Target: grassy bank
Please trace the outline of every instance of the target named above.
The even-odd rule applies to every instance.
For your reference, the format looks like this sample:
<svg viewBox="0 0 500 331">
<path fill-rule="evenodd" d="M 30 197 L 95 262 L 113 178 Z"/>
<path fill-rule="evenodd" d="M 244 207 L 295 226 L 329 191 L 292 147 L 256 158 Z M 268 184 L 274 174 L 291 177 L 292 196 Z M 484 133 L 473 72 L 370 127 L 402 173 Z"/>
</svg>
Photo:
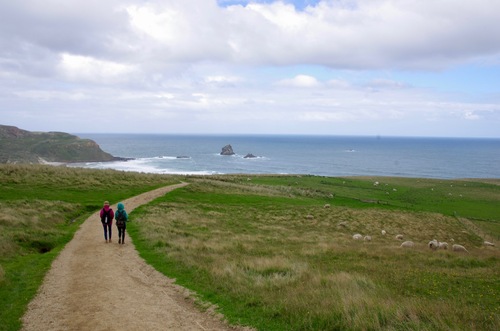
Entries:
<svg viewBox="0 0 500 331">
<path fill-rule="evenodd" d="M 0 165 L 0 330 L 19 330 L 20 320 L 29 302 L 34 296 L 53 260 L 64 246 L 71 239 L 81 223 L 92 213 L 101 208 L 104 199 L 114 203 L 124 199 L 158 187 L 178 182 L 175 177 L 121 172 L 34 165 Z"/>
<path fill-rule="evenodd" d="M 428 180 L 396 178 L 329 178 L 309 176 L 216 176 L 204 178 L 191 178 L 191 185 L 176 191 L 135 212 L 130 231 L 142 256 L 158 269 L 199 294 L 202 299 L 215 303 L 230 321 L 253 326 L 260 330 L 500 330 L 500 256 L 498 248 L 483 246 L 484 239 L 496 241 L 499 237 L 498 207 L 500 200 L 500 187 L 497 182 Z M 449 250 L 431 251 L 426 244 L 433 239 L 464 245 L 470 253 L 460 253 Z M 394 238 L 397 233 L 416 243 L 413 249 L 400 248 L 401 241 Z M 372 236 L 372 241 L 354 241 L 351 236 L 356 233 Z"/>
</svg>

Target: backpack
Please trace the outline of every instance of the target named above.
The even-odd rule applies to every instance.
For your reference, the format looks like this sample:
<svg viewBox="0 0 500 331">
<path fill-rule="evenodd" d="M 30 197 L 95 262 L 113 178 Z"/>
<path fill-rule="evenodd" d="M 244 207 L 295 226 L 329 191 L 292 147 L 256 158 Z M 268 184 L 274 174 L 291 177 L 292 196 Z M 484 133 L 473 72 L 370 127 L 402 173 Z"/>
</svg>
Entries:
<svg viewBox="0 0 500 331">
<path fill-rule="evenodd" d="M 103 209 L 103 213 L 101 218 L 101 222 L 104 224 L 106 224 L 110 222 L 111 222 L 111 218 L 110 213 L 111 213 L 111 209 L 107 209 L 109 210 L 107 211 Z"/>
<path fill-rule="evenodd" d="M 116 214 L 116 224 L 118 228 L 124 228 L 125 226 L 125 218 L 124 214 L 120 209 Z"/>
</svg>

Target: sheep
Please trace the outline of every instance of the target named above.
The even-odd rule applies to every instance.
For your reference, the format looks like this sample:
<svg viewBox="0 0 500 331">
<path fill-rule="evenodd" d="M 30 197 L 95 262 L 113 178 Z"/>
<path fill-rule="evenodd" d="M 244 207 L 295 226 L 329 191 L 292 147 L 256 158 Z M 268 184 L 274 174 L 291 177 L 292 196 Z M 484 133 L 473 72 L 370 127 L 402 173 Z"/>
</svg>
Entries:
<svg viewBox="0 0 500 331">
<path fill-rule="evenodd" d="M 359 240 L 363 238 L 364 237 L 360 234 L 354 234 L 352 238 L 355 240 Z"/>
<path fill-rule="evenodd" d="M 386 235 L 386 231 L 384 230 L 382 230 L 381 233 L 382 235 Z"/>
<path fill-rule="evenodd" d="M 368 235 L 364 237 L 364 240 L 367 241 L 371 241 L 372 239 L 372 237 Z"/>
<path fill-rule="evenodd" d="M 414 247 L 414 243 L 411 241 L 406 241 L 404 242 L 399 246 L 405 248 L 410 248 Z"/>
<path fill-rule="evenodd" d="M 448 248 L 448 243 L 444 242 L 439 242 L 438 244 L 438 248 L 441 249 L 447 250 Z"/>
<path fill-rule="evenodd" d="M 395 236 L 396 239 L 401 240 L 403 239 L 403 235 L 401 234 L 399 234 Z"/>
<path fill-rule="evenodd" d="M 452 247 L 453 251 L 460 252 L 468 252 L 468 251 L 464 246 L 456 244 L 455 243 Z"/>
<path fill-rule="evenodd" d="M 439 244 L 437 240 L 435 239 L 434 239 L 428 243 L 428 247 L 433 250 L 437 250 L 439 248 Z"/>
<path fill-rule="evenodd" d="M 491 242 L 485 241 L 484 240 L 484 245 L 487 246 L 495 246 L 495 244 Z"/>
<path fill-rule="evenodd" d="M 325 204 L 324 207 L 326 209 L 330 208 L 330 204 Z"/>
<path fill-rule="evenodd" d="M 306 214 L 306 219 L 314 219 L 314 216 L 310 214 L 308 214 L 307 216 Z"/>
</svg>

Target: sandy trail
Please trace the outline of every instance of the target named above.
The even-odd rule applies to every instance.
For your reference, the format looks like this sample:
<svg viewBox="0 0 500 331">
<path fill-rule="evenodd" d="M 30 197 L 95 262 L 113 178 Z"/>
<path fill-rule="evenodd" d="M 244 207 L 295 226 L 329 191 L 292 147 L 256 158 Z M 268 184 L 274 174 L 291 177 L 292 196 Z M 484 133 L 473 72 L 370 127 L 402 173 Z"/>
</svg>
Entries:
<svg viewBox="0 0 500 331">
<path fill-rule="evenodd" d="M 126 235 L 124 246 L 118 244 L 116 227 L 113 223 L 113 243 L 105 243 L 99 213 L 96 212 L 84 222 L 71 240 L 53 263 L 37 295 L 29 305 L 26 313 L 23 318 L 23 330 L 166 330 L 234 330 L 209 313 L 200 312 L 187 297 L 187 292 L 147 264 L 139 256 L 133 245 L 132 240 Z M 123 201 L 128 213 L 135 208 L 186 184 L 178 184 L 157 189 Z M 117 205 L 112 205 L 114 211 Z"/>
</svg>

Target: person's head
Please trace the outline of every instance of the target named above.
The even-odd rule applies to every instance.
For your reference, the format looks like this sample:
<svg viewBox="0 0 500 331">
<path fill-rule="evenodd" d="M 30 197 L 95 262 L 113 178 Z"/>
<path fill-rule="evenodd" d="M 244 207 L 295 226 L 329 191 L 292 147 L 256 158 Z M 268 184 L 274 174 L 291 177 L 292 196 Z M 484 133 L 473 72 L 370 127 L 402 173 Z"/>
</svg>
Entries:
<svg viewBox="0 0 500 331">
<path fill-rule="evenodd" d="M 117 204 L 117 209 L 120 210 L 124 210 L 124 204 L 121 202 Z"/>
<path fill-rule="evenodd" d="M 106 201 L 104 203 L 104 209 L 107 209 L 105 210 L 109 209 L 109 203 L 110 202 Z"/>
</svg>

